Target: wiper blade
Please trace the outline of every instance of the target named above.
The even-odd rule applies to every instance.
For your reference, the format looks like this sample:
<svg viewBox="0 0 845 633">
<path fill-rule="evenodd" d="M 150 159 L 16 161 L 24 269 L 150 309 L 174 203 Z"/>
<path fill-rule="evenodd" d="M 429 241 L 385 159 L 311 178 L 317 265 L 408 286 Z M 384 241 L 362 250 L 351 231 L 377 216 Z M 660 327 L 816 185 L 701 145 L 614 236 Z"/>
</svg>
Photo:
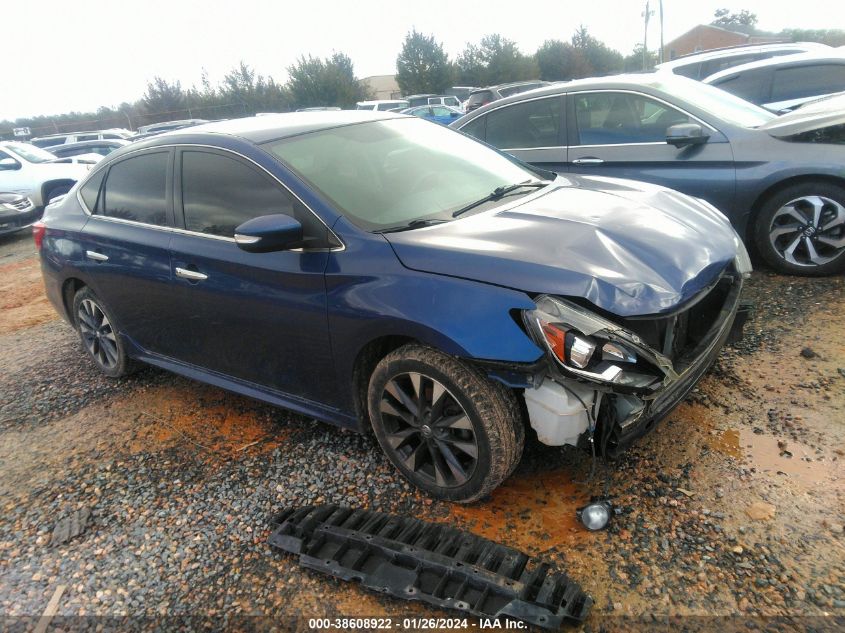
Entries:
<svg viewBox="0 0 845 633">
<path fill-rule="evenodd" d="M 415 219 L 407 224 L 374 231 L 377 233 L 388 233 L 405 231 L 443 223 L 447 222 L 447 220 L 441 219 Z"/>
<path fill-rule="evenodd" d="M 549 184 L 549 181 L 526 181 L 521 183 L 498 187 L 486 196 L 457 210 L 452 213 L 452 217 L 457 217 L 468 211 L 489 201 L 497 200 L 512 192 L 522 188 L 542 188 Z"/>
</svg>

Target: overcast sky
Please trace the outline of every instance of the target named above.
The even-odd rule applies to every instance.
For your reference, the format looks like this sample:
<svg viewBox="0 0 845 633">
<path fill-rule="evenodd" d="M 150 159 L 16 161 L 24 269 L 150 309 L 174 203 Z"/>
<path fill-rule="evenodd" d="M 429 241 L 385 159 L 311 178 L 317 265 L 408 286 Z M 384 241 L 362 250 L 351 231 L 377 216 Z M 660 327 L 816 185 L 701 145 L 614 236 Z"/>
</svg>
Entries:
<svg viewBox="0 0 845 633">
<path fill-rule="evenodd" d="M 532 53 L 545 39 L 569 39 L 580 23 L 586 26 L 591 34 L 627 55 L 642 38 L 645 0 L 542 0 L 530 2 L 511 0 L 449 0 L 427 3 L 402 0 L 55 0 L 0 0 L 0 21 L 3 25 L 2 88 L 0 92 L 0 119 L 83 110 L 135 100 L 143 94 L 147 81 L 157 75 L 181 82 L 184 88 L 198 83 L 204 67 L 214 84 L 242 59 L 261 73 L 285 81 L 287 68 L 301 53 L 324 57 L 338 50 L 351 56 L 358 77 L 395 73 L 395 59 L 410 28 L 435 35 L 453 59 L 468 42 L 478 42 L 485 34 L 498 33 L 517 42 L 523 52 Z M 845 2 L 838 0 L 664 0 L 666 42 L 697 24 L 709 22 L 716 8 L 747 9 L 759 15 L 759 28 L 776 31 L 785 28 L 845 28 Z M 656 12 L 649 29 L 649 49 L 656 49 L 660 40 Z M 658 1 L 650 1 L 656 11 Z"/>
</svg>

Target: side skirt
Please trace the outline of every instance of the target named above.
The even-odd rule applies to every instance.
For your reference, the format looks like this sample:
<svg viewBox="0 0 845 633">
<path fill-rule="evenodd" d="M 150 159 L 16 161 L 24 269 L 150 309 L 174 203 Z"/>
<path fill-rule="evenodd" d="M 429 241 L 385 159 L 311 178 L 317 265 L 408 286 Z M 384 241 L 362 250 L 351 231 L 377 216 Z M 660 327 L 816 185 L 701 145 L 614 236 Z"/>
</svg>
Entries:
<svg viewBox="0 0 845 633">
<path fill-rule="evenodd" d="M 361 426 L 358 419 L 337 409 L 326 407 L 312 401 L 245 381 L 180 362 L 171 358 L 149 352 L 141 348 L 130 339 L 123 337 L 131 351 L 130 356 L 135 359 L 197 381 L 205 383 L 282 408 L 341 427 L 360 430 Z"/>
</svg>

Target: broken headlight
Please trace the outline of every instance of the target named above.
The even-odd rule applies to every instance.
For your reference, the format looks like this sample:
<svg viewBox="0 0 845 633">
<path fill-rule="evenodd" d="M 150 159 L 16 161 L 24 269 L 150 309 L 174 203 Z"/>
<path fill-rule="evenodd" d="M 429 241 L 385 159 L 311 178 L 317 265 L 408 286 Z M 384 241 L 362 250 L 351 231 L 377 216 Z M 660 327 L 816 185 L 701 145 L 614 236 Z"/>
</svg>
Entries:
<svg viewBox="0 0 845 633">
<path fill-rule="evenodd" d="M 634 345 L 619 340 L 620 327 L 569 302 L 543 294 L 536 299 L 536 309 L 525 311 L 524 316 L 527 327 L 536 341 L 546 348 L 557 364 L 567 372 L 586 379 L 635 388 L 646 388 L 660 381 L 659 371 L 638 355 Z M 635 342 L 636 336 L 629 333 L 628 338 Z"/>
</svg>

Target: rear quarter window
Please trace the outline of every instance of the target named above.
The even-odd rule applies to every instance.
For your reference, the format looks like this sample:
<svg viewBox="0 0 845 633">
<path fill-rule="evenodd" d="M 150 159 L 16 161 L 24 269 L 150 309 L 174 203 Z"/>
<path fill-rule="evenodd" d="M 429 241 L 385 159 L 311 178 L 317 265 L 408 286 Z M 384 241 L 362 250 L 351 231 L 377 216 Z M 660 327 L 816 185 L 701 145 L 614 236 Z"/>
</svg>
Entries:
<svg viewBox="0 0 845 633">
<path fill-rule="evenodd" d="M 162 226 L 167 226 L 167 172 L 170 152 L 155 152 L 129 158 L 116 163 L 110 167 L 98 209 L 103 216 Z"/>
</svg>

